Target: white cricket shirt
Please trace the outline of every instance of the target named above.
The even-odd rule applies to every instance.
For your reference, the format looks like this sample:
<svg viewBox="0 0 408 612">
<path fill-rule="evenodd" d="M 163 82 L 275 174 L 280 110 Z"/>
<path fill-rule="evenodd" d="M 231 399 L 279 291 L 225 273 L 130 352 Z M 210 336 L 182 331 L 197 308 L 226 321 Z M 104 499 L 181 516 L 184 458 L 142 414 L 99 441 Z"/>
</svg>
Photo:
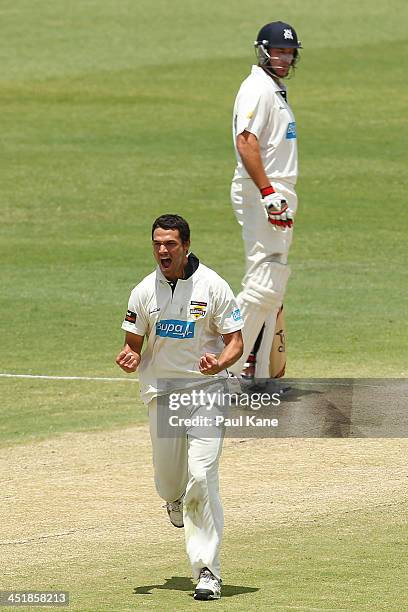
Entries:
<svg viewBox="0 0 408 612">
<path fill-rule="evenodd" d="M 224 347 L 221 335 L 240 330 L 243 326 L 239 309 L 232 291 L 227 283 L 215 272 L 199 262 L 195 272 L 186 280 L 178 279 L 174 292 L 159 268 L 142 280 L 132 291 L 128 304 L 128 311 L 122 326 L 123 330 L 147 337 L 147 345 L 142 355 L 141 362 L 138 368 L 142 401 L 148 403 L 163 391 L 160 387 L 160 379 L 184 379 L 213 378 L 199 373 L 199 360 L 205 352 L 220 354 Z M 216 376 L 227 376 L 225 371 Z M 174 388 L 178 388 L 176 380 Z"/>
<path fill-rule="evenodd" d="M 268 177 L 282 180 L 295 185 L 297 180 L 298 168 L 296 123 L 292 110 L 280 92 L 282 90 L 274 80 L 259 66 L 253 66 L 250 74 L 243 82 L 239 90 L 235 101 L 233 117 L 233 141 L 238 161 L 233 180 L 249 177 L 236 148 L 236 137 L 245 130 L 253 134 L 257 137 L 260 147 L 262 161 Z"/>
</svg>

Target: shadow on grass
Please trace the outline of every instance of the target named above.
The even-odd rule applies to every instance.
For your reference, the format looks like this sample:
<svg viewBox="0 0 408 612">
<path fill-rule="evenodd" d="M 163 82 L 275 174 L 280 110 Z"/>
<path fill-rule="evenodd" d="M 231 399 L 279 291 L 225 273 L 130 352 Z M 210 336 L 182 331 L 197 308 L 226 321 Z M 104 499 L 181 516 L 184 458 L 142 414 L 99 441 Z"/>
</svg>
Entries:
<svg viewBox="0 0 408 612">
<path fill-rule="evenodd" d="M 191 592 L 191 597 L 195 588 L 195 584 L 191 578 L 182 576 L 174 576 L 165 580 L 164 584 L 157 584 L 141 586 L 134 588 L 133 594 L 138 595 L 152 595 L 151 591 L 154 589 L 165 590 L 174 590 Z M 236 585 L 222 584 L 222 597 L 230 597 L 246 593 L 253 593 L 259 590 L 258 588 L 248 587 Z"/>
</svg>

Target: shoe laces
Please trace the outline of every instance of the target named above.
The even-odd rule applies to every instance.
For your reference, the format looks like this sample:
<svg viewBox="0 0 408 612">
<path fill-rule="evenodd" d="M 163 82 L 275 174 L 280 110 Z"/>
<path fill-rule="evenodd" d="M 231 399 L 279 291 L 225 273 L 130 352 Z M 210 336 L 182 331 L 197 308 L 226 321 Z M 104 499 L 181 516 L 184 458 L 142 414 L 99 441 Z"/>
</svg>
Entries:
<svg viewBox="0 0 408 612">
<path fill-rule="evenodd" d="M 202 580 L 205 582 L 210 582 L 211 580 L 215 580 L 215 578 L 211 572 L 207 569 L 203 569 L 200 573 L 200 580 Z"/>
<path fill-rule="evenodd" d="M 173 502 L 168 502 L 167 507 L 172 511 L 180 511 L 181 504 L 181 500 L 177 500 Z"/>
</svg>

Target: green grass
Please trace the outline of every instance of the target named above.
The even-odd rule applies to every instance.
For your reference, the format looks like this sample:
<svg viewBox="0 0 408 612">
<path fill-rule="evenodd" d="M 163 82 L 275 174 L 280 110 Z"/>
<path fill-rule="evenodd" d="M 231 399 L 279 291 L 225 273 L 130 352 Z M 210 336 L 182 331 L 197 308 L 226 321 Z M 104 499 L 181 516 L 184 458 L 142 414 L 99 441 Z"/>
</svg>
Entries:
<svg viewBox="0 0 408 612">
<path fill-rule="evenodd" d="M 406 539 L 406 523 L 402 517 L 390 520 L 388 512 L 380 511 L 368 513 L 358 512 L 335 519 L 321 519 L 313 523 L 275 527 L 271 525 L 263 526 L 262 530 L 239 534 L 232 529 L 225 537 L 223 551 L 223 598 L 213 605 L 219 610 L 275 610 L 279 611 L 300 610 L 305 612 L 313 610 L 369 612 L 373 610 L 395 612 L 406 609 L 408 602 L 406 591 L 403 587 L 407 570 Z M 191 595 L 193 586 L 186 563 L 182 561 L 183 545 L 181 537 L 175 532 L 174 541 L 162 543 L 158 546 L 146 546 L 129 534 L 126 541 L 112 548 L 108 542 L 98 542 L 98 550 L 90 543 L 75 551 L 70 558 L 66 550 L 60 550 L 60 560 L 53 560 L 52 564 L 40 560 L 26 568 L 21 567 L 18 580 L 13 587 L 17 589 L 33 583 L 44 589 L 52 588 L 70 591 L 70 609 L 88 611 L 101 610 L 163 610 L 186 611 L 201 605 L 193 602 Z"/>
<path fill-rule="evenodd" d="M 3 371 L 66 374 L 111 374 L 113 356 L 121 340 L 120 323 L 130 288 L 153 267 L 148 236 L 152 219 L 163 211 L 178 211 L 191 221 L 194 250 L 238 289 L 244 265 L 240 233 L 230 209 L 228 189 L 234 163 L 230 137 L 230 113 L 234 94 L 253 57 L 238 44 L 225 46 L 227 7 L 218 7 L 205 27 L 212 34 L 188 53 L 183 44 L 159 61 L 138 18 L 138 37 L 131 46 L 129 38 L 136 16 L 131 4 L 105 3 L 82 45 L 76 46 L 97 5 L 87 1 L 65 15 L 60 4 L 38 3 L 33 14 L 28 3 L 6 13 L 10 48 L 26 18 L 30 21 L 29 44 L 7 63 L 3 75 L 2 115 L 7 119 L 2 135 L 2 258 L 3 266 L 1 367 Z M 342 44 L 331 31 L 338 20 L 348 24 L 354 14 L 356 35 L 361 11 L 348 2 L 332 16 L 316 13 L 319 38 L 310 33 L 312 2 L 308 11 L 296 4 L 298 29 L 306 34 L 302 63 L 290 85 L 290 96 L 298 118 L 301 173 L 299 184 L 300 206 L 291 258 L 293 274 L 287 293 L 289 376 L 406 375 L 408 333 L 402 316 L 406 303 L 404 184 L 407 177 L 403 66 L 394 59 L 405 55 L 407 44 L 399 37 L 392 41 L 392 52 L 384 52 L 382 39 L 374 45 L 370 29 L 353 39 L 345 24 Z M 122 56 L 117 52 L 118 37 L 107 35 L 106 44 L 98 47 L 102 34 L 111 32 L 110 15 L 124 37 Z M 378 78 L 378 58 L 394 89 L 386 103 Z M 42 60 L 26 74 L 28 48 L 31 56 Z M 57 58 L 68 46 L 71 51 L 55 72 Z M 167 15 L 165 2 L 154 9 Z M 191 37 L 199 23 L 193 19 Z M 210 44 L 215 35 L 221 47 Z M 23 71 L 12 72 L 19 61 Z M 142 23 L 150 14 L 145 6 Z M 222 19 L 214 31 L 214 19 Z M 112 51 L 106 64 L 107 48 Z"/>
<path fill-rule="evenodd" d="M 137 383 L 125 380 L 123 383 L 111 381 L 73 381 L 37 379 L 0 379 L 0 385 L 2 401 L 0 405 L 0 447 L 12 444 L 36 441 L 67 432 L 94 431 L 108 429 L 146 422 L 147 418 L 146 407 L 140 402 Z"/>
</svg>

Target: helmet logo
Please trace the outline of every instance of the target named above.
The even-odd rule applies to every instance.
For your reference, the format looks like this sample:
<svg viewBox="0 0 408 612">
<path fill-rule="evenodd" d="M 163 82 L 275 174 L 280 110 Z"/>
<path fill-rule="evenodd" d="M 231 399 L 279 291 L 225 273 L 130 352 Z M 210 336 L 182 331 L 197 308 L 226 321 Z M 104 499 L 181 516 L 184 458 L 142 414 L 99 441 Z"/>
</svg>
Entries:
<svg viewBox="0 0 408 612">
<path fill-rule="evenodd" d="M 289 39 L 293 40 L 293 36 L 292 31 L 291 29 L 284 29 L 283 35 L 284 33 L 284 40 Z"/>
</svg>

